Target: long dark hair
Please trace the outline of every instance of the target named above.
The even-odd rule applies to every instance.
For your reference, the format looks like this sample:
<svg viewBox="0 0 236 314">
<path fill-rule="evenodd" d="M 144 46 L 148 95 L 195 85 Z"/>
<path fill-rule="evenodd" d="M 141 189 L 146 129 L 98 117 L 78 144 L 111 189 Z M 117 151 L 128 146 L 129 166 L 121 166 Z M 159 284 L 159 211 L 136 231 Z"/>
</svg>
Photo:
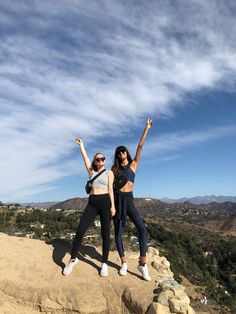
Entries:
<svg viewBox="0 0 236 314">
<path fill-rule="evenodd" d="M 113 170 L 114 176 L 116 176 L 118 172 L 121 167 L 120 166 L 121 161 L 118 156 L 119 156 L 119 152 L 123 150 L 125 150 L 127 153 L 127 158 L 129 163 L 131 163 L 133 160 L 128 150 L 125 146 L 118 146 L 115 151 L 115 154 L 113 164 L 111 168 L 112 172 Z"/>
<path fill-rule="evenodd" d="M 93 162 L 92 160 L 90 171 L 93 171 L 98 172 L 98 168 L 96 164 L 95 165 L 95 160 L 96 156 L 100 154 L 104 156 L 104 154 L 103 154 L 99 152 L 95 154 L 93 158 Z"/>
</svg>

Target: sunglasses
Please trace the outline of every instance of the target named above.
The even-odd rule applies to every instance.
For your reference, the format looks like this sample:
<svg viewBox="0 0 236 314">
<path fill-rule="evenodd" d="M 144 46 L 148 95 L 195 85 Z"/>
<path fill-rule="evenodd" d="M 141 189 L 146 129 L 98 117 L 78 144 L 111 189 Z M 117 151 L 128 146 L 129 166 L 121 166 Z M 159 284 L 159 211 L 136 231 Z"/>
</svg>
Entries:
<svg viewBox="0 0 236 314">
<path fill-rule="evenodd" d="M 117 154 L 120 155 L 122 153 L 123 154 L 127 151 L 124 149 L 122 149 L 118 151 Z"/>
<path fill-rule="evenodd" d="M 105 157 L 100 157 L 102 158 L 95 158 L 95 161 L 98 162 L 103 161 L 104 162 L 105 161 Z"/>
</svg>

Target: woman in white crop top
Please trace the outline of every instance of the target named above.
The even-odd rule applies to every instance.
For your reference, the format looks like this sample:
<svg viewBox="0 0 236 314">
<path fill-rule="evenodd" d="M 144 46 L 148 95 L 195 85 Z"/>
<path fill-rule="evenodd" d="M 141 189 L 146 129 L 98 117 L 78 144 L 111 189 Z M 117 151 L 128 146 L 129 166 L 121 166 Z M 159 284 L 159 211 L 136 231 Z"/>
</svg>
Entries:
<svg viewBox="0 0 236 314">
<path fill-rule="evenodd" d="M 91 193 L 90 194 L 88 203 L 80 219 L 80 222 L 74 239 L 72 244 L 71 257 L 70 261 L 65 267 L 63 271 L 63 275 L 69 275 L 74 267 L 78 262 L 77 255 L 83 239 L 83 236 L 94 221 L 96 216 L 99 215 L 101 223 L 102 245 L 102 264 L 100 274 L 102 276 L 108 276 L 108 268 L 107 264 L 110 247 L 110 235 L 111 217 L 115 215 L 115 211 L 113 189 L 114 176 L 112 171 L 105 171 L 93 181 Z M 84 146 L 82 139 L 76 137 L 76 142 L 80 147 L 85 166 L 89 174 L 91 179 L 97 175 L 97 174 L 105 169 L 105 158 L 103 154 L 97 153 L 94 157 L 92 163 L 91 163 Z"/>
</svg>

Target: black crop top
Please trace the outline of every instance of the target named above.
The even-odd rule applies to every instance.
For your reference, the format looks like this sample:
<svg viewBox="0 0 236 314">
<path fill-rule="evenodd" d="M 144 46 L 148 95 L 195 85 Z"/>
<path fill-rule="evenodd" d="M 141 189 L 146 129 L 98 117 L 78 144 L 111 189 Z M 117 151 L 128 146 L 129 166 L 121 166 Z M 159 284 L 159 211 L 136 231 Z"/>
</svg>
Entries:
<svg viewBox="0 0 236 314">
<path fill-rule="evenodd" d="M 124 166 L 120 166 L 122 170 L 123 172 L 124 170 L 124 172 L 127 177 L 128 181 L 132 182 L 133 183 L 134 183 L 135 175 L 135 174 L 131 168 L 130 167 L 130 163 L 128 163 L 128 164 Z"/>
</svg>

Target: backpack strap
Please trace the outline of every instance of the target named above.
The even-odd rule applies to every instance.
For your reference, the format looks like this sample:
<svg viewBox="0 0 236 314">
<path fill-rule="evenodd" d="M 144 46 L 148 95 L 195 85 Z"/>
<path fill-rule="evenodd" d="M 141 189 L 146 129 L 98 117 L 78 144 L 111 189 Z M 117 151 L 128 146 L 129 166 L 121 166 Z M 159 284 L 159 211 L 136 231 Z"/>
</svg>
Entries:
<svg viewBox="0 0 236 314">
<path fill-rule="evenodd" d="M 96 175 L 93 179 L 89 180 L 91 183 L 97 178 L 105 171 L 107 170 L 105 169 L 104 169 Z"/>
</svg>

